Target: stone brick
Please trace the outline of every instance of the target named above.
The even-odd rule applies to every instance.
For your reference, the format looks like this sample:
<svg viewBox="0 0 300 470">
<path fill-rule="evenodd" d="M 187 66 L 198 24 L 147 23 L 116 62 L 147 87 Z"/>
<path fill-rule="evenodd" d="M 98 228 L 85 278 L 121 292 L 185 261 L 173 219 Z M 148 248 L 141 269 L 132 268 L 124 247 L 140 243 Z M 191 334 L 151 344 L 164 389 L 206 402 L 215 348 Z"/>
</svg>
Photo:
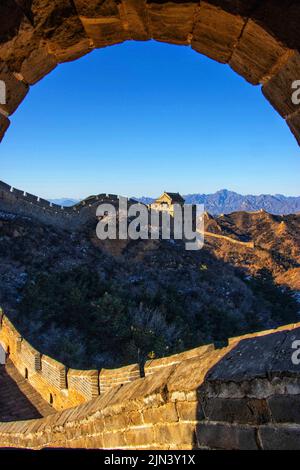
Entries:
<svg viewBox="0 0 300 470">
<path fill-rule="evenodd" d="M 108 449 L 113 448 L 118 449 L 126 446 L 125 436 L 125 432 L 110 432 L 108 433 L 104 433 L 103 436 L 103 445 L 105 449 Z"/>
<path fill-rule="evenodd" d="M 274 396 L 268 399 L 268 403 L 272 414 L 273 420 L 277 422 L 288 423 L 295 423 L 300 424 L 300 395 L 292 395 L 290 396 L 280 395 L 278 396 Z"/>
<path fill-rule="evenodd" d="M 284 117 L 286 117 L 299 110 L 299 105 L 292 103 L 292 95 L 294 91 L 292 85 L 294 81 L 300 80 L 300 54 L 296 51 L 277 73 L 263 86 L 262 90 L 264 95 L 276 110 Z"/>
<path fill-rule="evenodd" d="M 145 424 L 146 423 L 152 423 L 154 424 L 163 422 L 167 423 L 168 422 L 174 422 L 178 421 L 178 417 L 175 405 L 175 403 L 168 403 L 168 404 L 155 408 L 150 408 L 143 411 L 143 416 Z"/>
<path fill-rule="evenodd" d="M 255 436 L 255 428 L 229 425 L 205 423 L 200 423 L 196 428 L 196 433 L 199 447 L 205 446 L 213 449 L 236 450 L 255 450 L 258 448 Z"/>
<path fill-rule="evenodd" d="M 129 412 L 127 416 L 129 426 L 138 426 L 144 424 L 143 416 L 141 412 L 132 411 L 134 412 Z"/>
<path fill-rule="evenodd" d="M 180 420 L 187 421 L 199 421 L 203 419 L 204 419 L 204 415 L 203 410 L 199 402 L 177 402 L 176 405 L 178 415 Z"/>
<path fill-rule="evenodd" d="M 118 430 L 125 429 L 128 425 L 128 420 L 125 414 L 121 414 L 117 415 L 108 417 L 105 417 L 105 430 L 108 431 Z"/>
<path fill-rule="evenodd" d="M 135 40 L 147 40 L 151 37 L 150 33 L 148 12 L 146 6 L 146 0 L 123 0 L 122 2 L 124 10 L 124 14 L 126 18 L 127 26 L 130 37 Z"/>
<path fill-rule="evenodd" d="M 274 37 L 269 34 L 261 27 L 251 20 L 247 24 L 244 30 L 236 48 L 234 50 L 230 63 L 231 67 L 239 74 L 243 76 L 246 80 L 255 85 L 269 78 L 269 75 L 273 68 L 278 64 L 279 60 L 287 51 Z"/>
<path fill-rule="evenodd" d="M 234 382 L 239 383 L 245 381 L 250 381 L 253 379 L 270 379 L 286 374 L 286 376 L 299 376 L 299 367 L 293 364 L 291 360 L 292 343 L 294 339 L 300 338 L 300 330 L 298 328 L 291 331 L 281 331 L 271 334 L 263 336 L 250 338 L 243 340 L 230 351 L 213 367 L 209 371 L 206 377 L 207 382 Z"/>
<path fill-rule="evenodd" d="M 0 142 L 2 141 L 7 130 L 10 124 L 10 122 L 8 118 L 0 113 Z"/>
<path fill-rule="evenodd" d="M 170 445 L 189 445 L 194 446 L 196 442 L 195 431 L 195 425 L 192 423 L 174 423 L 172 424 L 162 424 L 155 426 L 155 442 L 158 442 L 165 446 Z"/>
<path fill-rule="evenodd" d="M 251 16 L 258 22 L 268 31 L 269 31 L 276 37 L 277 37 L 291 49 L 300 49 L 300 41 L 298 31 L 299 31 L 300 13 L 300 4 L 298 0 L 293 0 L 288 2 L 284 2 L 281 0 L 266 0 L 256 3 L 256 8 L 251 10 Z M 281 10 L 284 6 L 284 12 Z"/>
<path fill-rule="evenodd" d="M 74 0 L 74 5 L 75 3 L 77 13 L 81 16 L 89 18 L 108 17 L 117 16 L 119 12 L 119 7 L 120 1 L 116 0 Z"/>
<path fill-rule="evenodd" d="M 0 109 L 4 113 L 9 114 L 13 114 L 28 93 L 28 86 L 21 81 L 17 79 L 15 75 L 9 71 L 5 64 L 0 62 L 0 80 L 4 81 L 6 88 L 6 104 L 0 104 Z"/>
<path fill-rule="evenodd" d="M 300 450 L 300 426 L 294 425 L 284 425 L 278 426 L 272 425 L 274 426 L 263 426 L 259 428 L 259 436 L 262 446 L 264 450 Z"/>
<path fill-rule="evenodd" d="M 238 40 L 245 22 L 243 18 L 227 12 L 205 2 L 201 2 L 198 12 L 193 32 L 193 36 L 191 45 L 196 51 L 204 54 L 209 57 L 222 63 L 228 62 L 232 54 L 234 47 Z"/>
<path fill-rule="evenodd" d="M 31 85 L 35 84 L 37 82 L 50 72 L 56 67 L 57 63 L 55 56 L 50 54 L 49 53 L 46 47 L 43 47 L 33 51 L 29 56 L 22 64 L 21 69 L 21 73 L 27 83 Z"/>
<path fill-rule="evenodd" d="M 96 47 L 101 47 L 122 42 L 131 37 L 126 30 L 126 21 L 123 22 L 124 9 L 122 3 L 118 1 L 104 1 L 94 0 L 90 1 L 82 0 L 75 0 L 76 8 L 87 35 L 93 42 Z"/>
<path fill-rule="evenodd" d="M 270 412 L 266 400 L 248 399 L 235 399 L 209 398 L 202 403 L 205 416 L 208 420 L 244 424 L 263 424 L 270 421 Z"/>
<path fill-rule="evenodd" d="M 155 441 L 154 431 L 154 427 L 152 426 L 143 426 L 145 427 L 141 427 L 127 430 L 125 433 L 126 444 L 129 446 L 139 446 L 152 445 Z"/>
<path fill-rule="evenodd" d="M 190 1 L 181 3 L 174 1 L 170 1 L 164 4 L 160 2 L 151 1 L 147 1 L 151 35 L 155 39 L 161 41 L 170 42 L 176 44 L 190 44 L 193 29 L 196 10 L 199 2 L 190 0 Z"/>
</svg>

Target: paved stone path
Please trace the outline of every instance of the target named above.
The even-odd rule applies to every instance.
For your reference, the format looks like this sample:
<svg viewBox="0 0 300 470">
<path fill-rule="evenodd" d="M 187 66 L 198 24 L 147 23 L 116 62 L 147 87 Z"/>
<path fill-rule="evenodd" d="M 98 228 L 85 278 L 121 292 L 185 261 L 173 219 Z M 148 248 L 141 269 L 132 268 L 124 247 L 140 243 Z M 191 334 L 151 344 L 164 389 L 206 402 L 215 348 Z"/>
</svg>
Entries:
<svg viewBox="0 0 300 470">
<path fill-rule="evenodd" d="M 55 410 L 41 397 L 21 374 L 17 370 L 9 359 L 4 367 L 2 364 L 0 367 L 0 422 L 5 422 L 21 420 L 35 419 L 55 413 Z"/>
</svg>

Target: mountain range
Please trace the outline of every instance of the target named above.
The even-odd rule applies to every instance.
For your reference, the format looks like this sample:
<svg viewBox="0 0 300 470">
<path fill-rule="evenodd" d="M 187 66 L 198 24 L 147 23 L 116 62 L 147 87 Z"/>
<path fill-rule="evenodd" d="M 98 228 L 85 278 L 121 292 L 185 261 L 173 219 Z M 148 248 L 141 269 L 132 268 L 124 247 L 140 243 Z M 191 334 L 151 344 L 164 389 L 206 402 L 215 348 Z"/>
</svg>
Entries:
<svg viewBox="0 0 300 470">
<path fill-rule="evenodd" d="M 221 213 L 227 214 L 238 211 L 256 211 L 262 209 L 270 213 L 277 215 L 285 215 L 300 212 L 300 197 L 290 197 L 279 194 L 273 195 L 264 194 L 262 195 L 242 195 L 235 192 L 224 189 L 211 194 L 202 194 L 198 193 L 194 194 L 189 194 L 184 196 L 186 203 L 191 204 L 204 204 L 206 211 L 214 215 L 223 214 Z M 72 199 L 56 199 L 51 202 L 65 206 L 70 206 L 80 201 Z M 153 198 L 146 197 L 136 198 L 135 199 L 146 204 L 153 202 Z"/>
</svg>

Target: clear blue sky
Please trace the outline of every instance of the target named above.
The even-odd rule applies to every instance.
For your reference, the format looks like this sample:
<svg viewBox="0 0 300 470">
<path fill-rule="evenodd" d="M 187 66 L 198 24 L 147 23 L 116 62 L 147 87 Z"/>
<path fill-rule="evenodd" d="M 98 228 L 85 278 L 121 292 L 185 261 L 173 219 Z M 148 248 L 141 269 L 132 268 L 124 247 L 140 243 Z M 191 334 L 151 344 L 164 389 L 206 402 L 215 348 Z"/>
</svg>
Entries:
<svg viewBox="0 0 300 470">
<path fill-rule="evenodd" d="M 152 42 L 140 43 L 128 42 L 124 44 L 98 50 L 73 63 L 63 64 L 32 88 L 26 99 L 12 118 L 12 125 L 0 147 L 0 179 L 12 185 L 47 198 L 66 197 L 82 198 L 94 193 L 107 192 L 137 196 L 146 195 L 155 196 L 166 190 L 187 193 L 212 192 L 224 187 L 245 194 L 274 193 L 300 195 L 300 161 L 299 148 L 285 123 L 263 97 L 259 88 L 251 86 L 229 68 L 208 59 L 187 48 Z"/>
</svg>

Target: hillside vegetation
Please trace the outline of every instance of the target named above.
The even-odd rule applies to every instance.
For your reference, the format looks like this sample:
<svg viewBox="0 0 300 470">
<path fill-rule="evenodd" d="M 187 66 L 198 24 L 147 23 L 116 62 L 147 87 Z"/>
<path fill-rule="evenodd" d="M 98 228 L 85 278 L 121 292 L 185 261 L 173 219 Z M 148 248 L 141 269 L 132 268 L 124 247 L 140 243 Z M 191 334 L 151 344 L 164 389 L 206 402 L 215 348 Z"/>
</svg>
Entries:
<svg viewBox="0 0 300 470">
<path fill-rule="evenodd" d="M 296 321 L 298 317 L 298 305 L 289 288 L 275 285 L 274 280 L 278 273 L 286 274 L 290 268 L 297 269 L 299 247 L 284 234 L 285 246 L 280 243 L 278 231 L 273 232 L 273 240 L 268 250 L 263 239 L 258 242 L 262 245 L 253 251 L 211 239 L 207 241 L 204 249 L 198 252 L 186 252 L 181 242 L 155 241 L 131 242 L 124 247 L 121 256 L 115 256 L 91 242 L 91 232 L 72 234 L 23 218 L 1 213 L 0 220 L 0 302 L 25 337 L 40 350 L 75 368 L 113 367 L 144 360 L 148 357 L 159 357 L 211 342 L 221 343 L 229 337 Z M 232 215 L 230 219 L 218 220 L 208 217 L 207 228 L 220 231 L 237 237 L 254 237 L 253 221 L 243 215 Z M 296 221 L 287 221 L 288 227 Z M 282 245 L 286 253 L 281 255 Z M 265 259 L 271 260 L 269 267 Z M 261 251 L 267 255 L 261 257 Z"/>
</svg>

